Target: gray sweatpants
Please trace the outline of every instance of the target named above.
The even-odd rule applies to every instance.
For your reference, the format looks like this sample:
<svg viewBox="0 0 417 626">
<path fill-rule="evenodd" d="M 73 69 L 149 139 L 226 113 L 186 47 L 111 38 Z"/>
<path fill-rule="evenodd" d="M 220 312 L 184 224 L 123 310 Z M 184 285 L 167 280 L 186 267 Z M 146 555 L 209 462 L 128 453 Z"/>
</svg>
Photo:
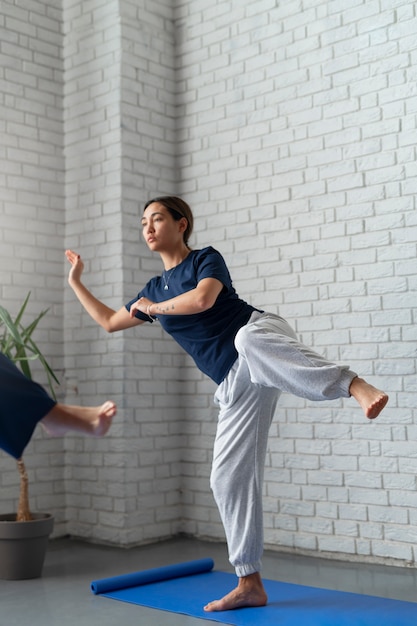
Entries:
<svg viewBox="0 0 417 626">
<path fill-rule="evenodd" d="M 356 374 L 346 366 L 341 366 L 328 361 L 297 341 L 295 333 L 284 319 L 274 314 L 254 312 L 246 326 L 242 327 L 236 335 L 235 341 L 238 357 L 225 380 L 219 386 L 215 395 L 215 401 L 219 406 L 219 419 L 214 447 L 213 462 L 210 482 L 225 530 L 231 564 L 235 567 L 237 576 L 241 577 L 260 571 L 263 546 L 262 486 L 269 429 L 280 393 L 284 391 L 311 400 L 327 400 L 350 396 L 349 387 Z"/>
</svg>

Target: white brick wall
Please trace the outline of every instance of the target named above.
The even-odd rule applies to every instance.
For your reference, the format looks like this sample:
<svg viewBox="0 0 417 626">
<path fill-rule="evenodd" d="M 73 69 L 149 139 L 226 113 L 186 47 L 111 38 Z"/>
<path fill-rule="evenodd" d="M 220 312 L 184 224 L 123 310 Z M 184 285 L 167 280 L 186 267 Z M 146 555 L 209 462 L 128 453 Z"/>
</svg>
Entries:
<svg viewBox="0 0 417 626">
<path fill-rule="evenodd" d="M 121 86 L 122 152 L 122 208 L 124 252 L 124 302 L 134 297 L 146 280 L 161 270 L 159 259 L 152 257 L 141 237 L 140 218 L 143 205 L 151 195 L 172 192 L 177 175 L 175 156 L 174 43 L 173 11 L 170 0 L 159 0 L 151 3 L 126 1 L 121 3 L 122 48 Z M 133 459 L 126 477 L 128 493 L 125 543 L 133 543 L 167 537 L 178 532 L 181 518 L 181 463 L 182 435 L 181 424 L 183 400 L 179 391 L 185 380 L 180 368 L 183 358 L 177 346 L 155 325 L 130 331 L 125 345 L 126 371 L 131 383 L 130 406 L 136 437 L 130 440 L 128 450 Z"/>
<path fill-rule="evenodd" d="M 144 281 L 160 270 L 140 238 L 140 209 L 148 195 L 170 190 L 175 179 L 174 143 L 173 48 L 172 11 L 167 1 L 155 2 L 148 11 L 144 2 L 70 4 L 66 13 L 66 106 L 65 115 L 67 147 L 67 246 L 79 250 L 88 262 L 86 280 L 94 293 L 116 309 L 136 295 Z M 111 394 L 121 409 L 111 436 L 100 442 L 76 441 L 67 462 L 68 529 L 71 534 L 128 545 L 177 533 L 180 517 L 180 463 L 181 435 L 178 424 L 178 393 L 171 381 L 177 380 L 178 348 L 164 337 L 157 326 L 109 337 L 82 312 L 72 293 L 66 289 L 67 375 L 81 397 L 92 402 L 98 397 Z M 96 495 L 98 480 L 102 486 Z"/>
<path fill-rule="evenodd" d="M 226 256 L 239 293 L 252 303 L 279 312 L 291 321 L 304 341 L 332 359 L 345 362 L 390 393 L 391 403 L 376 424 L 367 424 L 353 401 L 313 404 L 286 395 L 281 400 L 271 432 L 265 486 L 266 544 L 290 550 L 348 554 L 348 558 L 397 559 L 414 563 L 415 433 L 416 316 L 415 295 L 416 252 L 415 169 L 415 56 L 412 34 L 417 24 L 416 2 L 356 3 L 354 7 L 328 1 L 300 3 L 252 2 L 217 2 L 215 11 L 196 1 L 180 3 L 177 8 L 180 62 L 178 139 L 182 166 L 180 191 L 195 208 L 198 245 L 215 244 Z M 185 528 L 202 535 L 223 536 L 206 488 L 192 479 L 189 488 L 199 514 L 187 504 Z M 187 476 L 198 472 L 189 463 Z M 209 436 L 206 450 L 209 457 L 212 440 Z"/>
<path fill-rule="evenodd" d="M 65 247 L 80 251 L 85 261 L 85 281 L 95 294 L 115 308 L 123 290 L 123 273 L 121 257 L 121 227 L 122 219 L 120 207 L 121 184 L 120 85 L 120 21 L 116 2 L 99 3 L 64 2 L 64 44 L 65 88 L 64 111 L 66 171 L 66 228 Z M 122 541 L 125 506 L 118 509 L 114 489 L 117 484 L 118 495 L 123 500 L 125 467 L 122 417 L 111 438 L 100 441 L 67 438 L 65 466 L 66 477 L 67 531 L 74 535 L 107 539 L 115 536 Z M 69 287 L 65 284 L 64 293 L 65 363 L 68 401 L 72 403 L 95 403 L 104 396 L 112 398 L 123 407 L 123 338 L 106 335 L 81 309 Z M 107 481 L 110 468 L 113 472 L 113 483 Z"/>
<path fill-rule="evenodd" d="M 15 317 L 29 290 L 31 294 L 24 322 L 31 322 L 41 310 L 49 309 L 48 315 L 39 324 L 35 338 L 61 379 L 63 371 L 62 298 L 62 252 L 65 220 L 63 183 L 64 173 L 62 112 L 63 84 L 62 41 L 61 27 L 62 14 L 59 2 L 47 2 L 35 0 L 28 5 L 7 0 L 1 4 L 0 19 L 0 119 L 1 137 L 0 162 L 0 301 Z M 62 440 L 44 441 L 38 433 L 27 449 L 25 458 L 30 480 L 30 494 L 33 508 L 40 510 L 52 503 L 58 518 L 62 517 L 64 485 L 63 480 L 64 464 Z M 14 460 L 0 452 L 0 496 L 2 512 L 13 512 L 18 495 L 19 478 Z M 42 372 L 34 363 L 33 373 L 40 382 L 45 380 Z M 64 390 L 58 389 L 58 393 L 62 396 Z"/>
<path fill-rule="evenodd" d="M 315 404 L 284 395 L 271 429 L 265 484 L 265 540 L 273 548 L 354 559 L 415 564 L 416 484 L 416 279 L 415 143 L 417 102 L 415 36 L 417 3 L 406 0 L 346 3 L 321 0 L 307 2 L 267 0 L 205 3 L 197 0 L 158 1 L 148 8 L 142 2 L 65 2 L 61 41 L 61 14 L 51 3 L 36 2 L 31 13 L 6 2 L 1 17 L 1 50 L 9 61 L 0 68 L 3 142 L 0 247 L 1 299 L 15 306 L 29 285 L 36 285 L 36 305 L 53 303 L 53 326 L 41 335 L 60 368 L 64 351 L 67 399 L 88 402 L 110 392 L 121 405 L 120 420 L 102 442 L 67 437 L 63 458 L 61 442 L 37 437 L 33 443 L 36 503 L 57 510 L 69 533 L 125 545 L 167 536 L 181 529 L 200 536 L 224 538 L 208 483 L 217 412 L 212 403 L 213 386 L 156 326 L 108 337 L 88 319 L 62 281 L 64 246 L 79 248 L 86 260 L 89 287 L 113 307 L 118 307 L 160 267 L 140 241 L 138 220 L 141 204 L 151 195 L 173 191 L 184 195 L 196 212 L 195 247 L 212 244 L 224 253 L 239 293 L 253 304 L 279 312 L 291 322 L 304 341 L 330 358 L 344 362 L 389 392 L 392 402 L 376 423 L 367 423 L 352 400 Z M 14 471 L 2 455 L 1 502 L 5 510 L 13 500 Z M 62 57 L 65 62 L 65 241 L 63 212 Z M 60 343 L 64 324 L 65 351 Z"/>
</svg>

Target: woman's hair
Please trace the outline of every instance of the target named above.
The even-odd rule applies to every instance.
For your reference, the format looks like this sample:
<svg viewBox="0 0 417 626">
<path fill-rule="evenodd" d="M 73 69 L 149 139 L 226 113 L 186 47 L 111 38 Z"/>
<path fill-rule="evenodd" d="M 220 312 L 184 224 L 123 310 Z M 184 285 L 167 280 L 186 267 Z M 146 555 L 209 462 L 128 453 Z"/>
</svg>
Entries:
<svg viewBox="0 0 417 626">
<path fill-rule="evenodd" d="M 191 209 L 187 203 L 179 197 L 171 196 L 160 196 L 147 201 L 144 207 L 144 212 L 147 207 L 153 203 L 159 203 L 167 209 L 172 216 L 174 220 L 178 221 L 184 217 L 187 221 L 187 227 L 183 234 L 183 239 L 186 246 L 189 247 L 188 242 L 193 229 L 193 215 Z"/>
</svg>

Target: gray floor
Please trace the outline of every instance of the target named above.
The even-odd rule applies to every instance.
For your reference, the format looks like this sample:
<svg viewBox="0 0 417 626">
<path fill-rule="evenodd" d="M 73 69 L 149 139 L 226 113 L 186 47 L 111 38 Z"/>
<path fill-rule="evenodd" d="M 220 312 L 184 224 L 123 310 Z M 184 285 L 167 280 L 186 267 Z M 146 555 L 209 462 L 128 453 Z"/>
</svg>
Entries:
<svg viewBox="0 0 417 626">
<path fill-rule="evenodd" d="M 183 538 L 128 550 L 99 546 L 68 539 L 52 541 L 48 547 L 42 578 L 24 581 L 0 581 L 0 626 L 200 626 L 212 622 L 145 608 L 93 595 L 90 591 L 90 582 L 96 579 L 206 557 L 214 558 L 216 570 L 231 571 L 224 545 Z M 264 566 L 263 577 L 300 584 L 417 602 L 417 570 L 377 565 L 354 564 L 266 552 L 263 561 Z"/>
</svg>

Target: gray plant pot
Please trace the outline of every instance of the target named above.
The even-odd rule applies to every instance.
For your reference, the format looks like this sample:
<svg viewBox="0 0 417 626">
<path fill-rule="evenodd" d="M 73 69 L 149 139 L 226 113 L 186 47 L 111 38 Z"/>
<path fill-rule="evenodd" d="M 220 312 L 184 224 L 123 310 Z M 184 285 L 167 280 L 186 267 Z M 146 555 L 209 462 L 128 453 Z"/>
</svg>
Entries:
<svg viewBox="0 0 417 626">
<path fill-rule="evenodd" d="M 49 536 L 53 529 L 54 519 L 51 514 L 33 514 L 33 521 L 16 522 L 16 513 L 0 515 L 0 579 L 13 580 L 21 580 L 41 577 Z"/>
</svg>

